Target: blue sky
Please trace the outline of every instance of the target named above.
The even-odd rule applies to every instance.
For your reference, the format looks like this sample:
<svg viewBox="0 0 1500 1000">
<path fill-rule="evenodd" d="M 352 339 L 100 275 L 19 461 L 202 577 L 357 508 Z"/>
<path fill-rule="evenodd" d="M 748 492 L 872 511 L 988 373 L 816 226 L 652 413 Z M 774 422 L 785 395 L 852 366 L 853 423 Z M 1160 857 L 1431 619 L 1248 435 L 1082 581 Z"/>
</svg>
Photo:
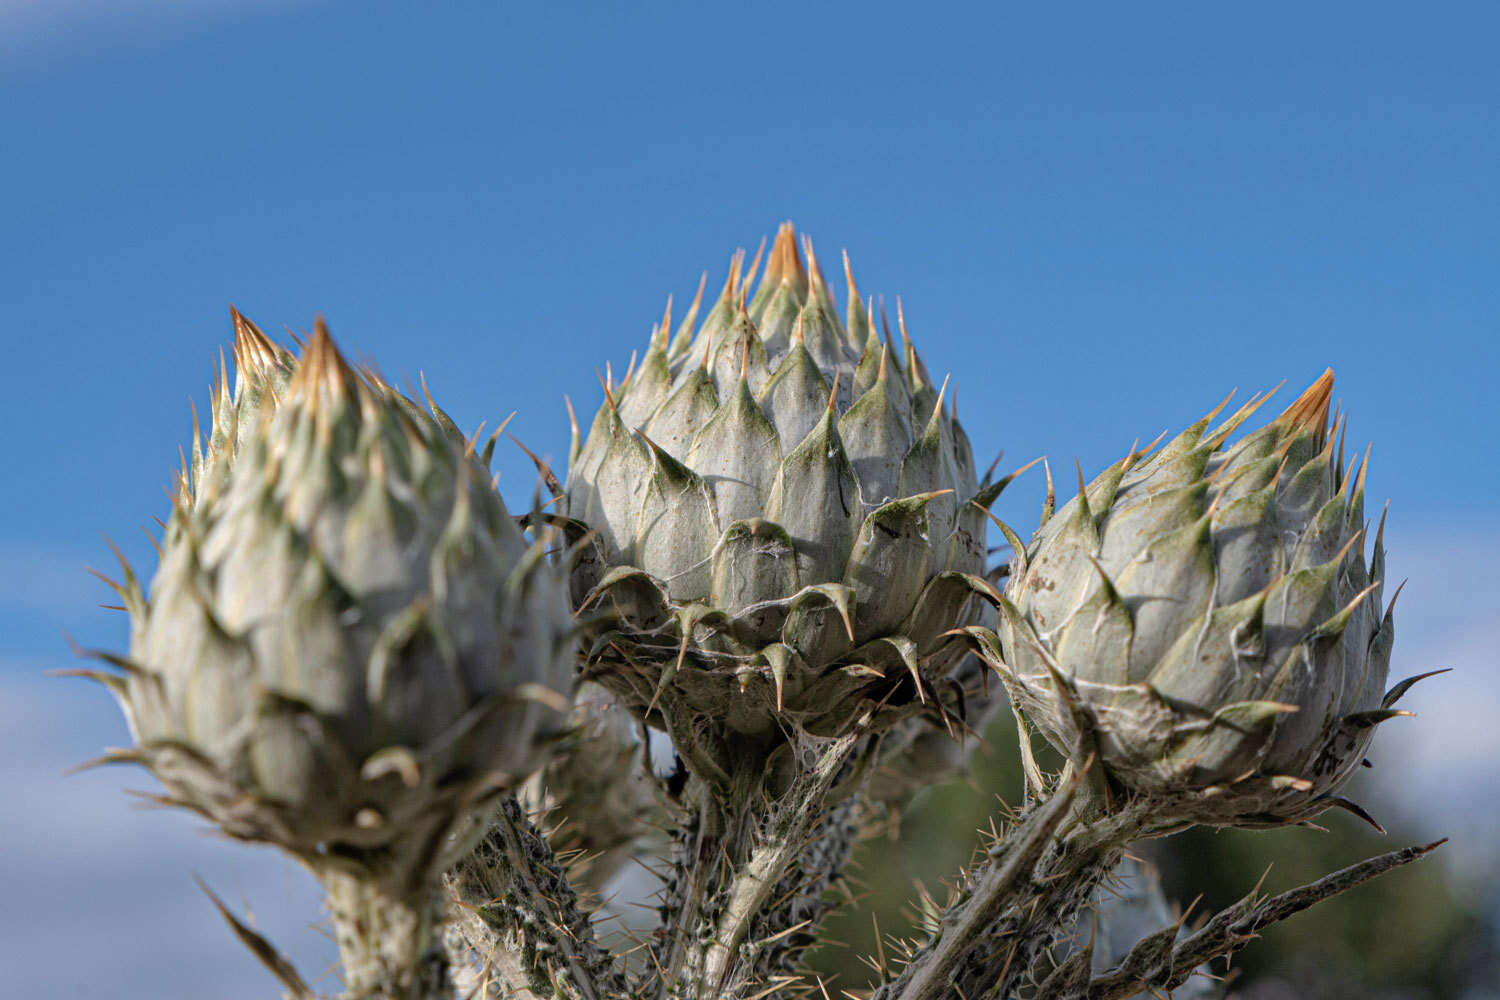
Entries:
<svg viewBox="0 0 1500 1000">
<path fill-rule="evenodd" d="M 1188 423 L 1231 389 L 1300 388 L 1332 364 L 1355 442 L 1373 441 L 1370 494 L 1391 499 L 1392 572 L 1410 576 L 1393 674 L 1460 667 L 1413 700 L 1425 716 L 1392 742 L 1394 808 L 1421 814 L 1450 808 L 1431 799 L 1494 800 L 1495 613 L 1500 477 L 1491 391 L 1500 367 L 1500 66 L 1493 57 L 1500 16 L 1490 4 L 1406 5 L 1101 5 L 1006 12 L 993 5 L 651 5 L 647 11 L 563 5 L 0 0 L 0 233 L 0 311 L 8 373 L 1 401 L 8 470 L 0 485 L 0 686 L 10 852 L 0 878 L 31 931 L 0 934 L 32 995 L 150 996 L 185 934 L 205 983 L 227 998 L 271 990 L 191 887 L 190 869 L 247 902 L 307 964 L 319 962 L 315 898 L 289 865 L 207 842 L 185 816 L 132 812 L 119 787 L 150 787 L 145 776 L 56 777 L 61 768 L 127 736 L 104 696 L 37 675 L 72 662 L 61 635 L 118 649 L 126 632 L 82 566 L 107 564 L 106 533 L 143 567 L 153 562 L 139 526 L 165 511 L 164 489 L 189 429 L 188 396 L 202 403 L 232 301 L 268 331 L 305 328 L 322 312 L 345 349 L 401 379 L 423 372 L 440 402 L 467 428 L 519 411 L 510 428 L 542 454 L 566 455 L 565 393 L 587 414 L 601 398 L 594 371 L 640 348 L 669 291 L 682 304 L 705 269 L 716 287 L 731 253 L 793 218 L 830 261 L 847 247 L 864 292 L 899 296 L 930 368 L 951 373 L 976 452 L 1096 470 L 1139 439 Z M 512 507 L 528 502 L 534 474 L 520 454 L 503 449 L 496 466 Z M 1034 524 L 1042 483 L 1033 473 L 1000 508 L 1023 532 Z M 109 904 L 77 911 L 83 887 Z"/>
</svg>

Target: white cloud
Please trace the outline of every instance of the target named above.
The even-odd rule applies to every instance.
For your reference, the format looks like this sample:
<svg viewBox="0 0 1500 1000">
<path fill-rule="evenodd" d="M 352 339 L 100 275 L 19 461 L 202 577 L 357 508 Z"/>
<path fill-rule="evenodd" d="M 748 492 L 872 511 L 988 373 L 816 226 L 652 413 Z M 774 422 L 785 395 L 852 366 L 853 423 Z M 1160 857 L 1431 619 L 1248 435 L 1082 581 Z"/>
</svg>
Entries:
<svg viewBox="0 0 1500 1000">
<path fill-rule="evenodd" d="M 0 782 L 6 807 L 0 826 L 0 897 L 0 966 L 6 970 L 7 992 L 28 996 L 147 998 L 212 996 L 232 1000 L 272 995 L 277 984 L 236 941 L 191 878 L 197 873 L 241 916 L 253 911 L 256 925 L 286 951 L 315 985 L 331 991 L 336 983 L 322 975 L 334 960 L 335 948 L 310 926 L 321 919 L 318 887 L 302 869 L 270 849 L 252 849 L 207 835 L 203 823 L 183 812 L 133 808 L 126 790 L 155 790 L 151 776 L 137 769 L 110 768 L 65 777 L 65 770 L 127 736 L 108 695 L 79 690 L 76 682 L 16 676 L 0 667 L 5 693 L 0 699 Z"/>
<path fill-rule="evenodd" d="M 1492 832 L 1500 823 L 1500 573 L 1500 531 L 1490 526 L 1470 529 L 1455 527 L 1393 535 L 1387 561 L 1394 581 L 1408 579 L 1395 611 L 1396 641 L 1391 668 L 1392 681 L 1446 667 L 1453 672 L 1418 683 L 1397 706 L 1418 712 L 1415 718 L 1383 724 L 1368 755 L 1375 765 L 1371 783 L 1391 817 L 1420 832 L 1454 838 L 1450 850 L 1458 863 L 1500 867 L 1500 851 Z"/>
<path fill-rule="evenodd" d="M 147 19 L 170 17 L 188 18 L 244 9 L 262 8 L 268 5 L 264 0 L 0 0 L 0 18 L 11 25 L 36 26 L 90 16 L 137 17 Z"/>
<path fill-rule="evenodd" d="M 313 0 L 0 0 L 0 52 L 7 70 L 44 63 L 55 65 L 60 57 L 106 44 L 112 48 L 149 43 L 172 36 L 195 26 L 234 17 L 258 15 L 297 5 L 309 5 Z"/>
</svg>

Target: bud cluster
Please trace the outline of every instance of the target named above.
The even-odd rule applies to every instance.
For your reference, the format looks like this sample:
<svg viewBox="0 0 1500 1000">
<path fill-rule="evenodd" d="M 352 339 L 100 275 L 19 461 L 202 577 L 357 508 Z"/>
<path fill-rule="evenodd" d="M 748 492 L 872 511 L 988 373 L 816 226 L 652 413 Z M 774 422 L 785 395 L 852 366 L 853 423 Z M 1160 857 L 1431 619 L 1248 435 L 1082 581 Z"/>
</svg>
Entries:
<svg viewBox="0 0 1500 1000">
<path fill-rule="evenodd" d="M 130 649 L 96 672 L 122 705 L 136 745 L 104 758 L 146 765 L 166 788 L 161 800 L 196 811 L 232 837 L 273 844 L 302 861 L 325 884 L 350 1000 L 451 997 L 453 968 L 476 995 L 764 997 L 789 989 L 858 834 L 962 763 L 956 740 L 1008 699 L 1018 718 L 1031 807 L 990 847 L 899 973 L 880 964 L 882 999 L 969 995 L 1118 996 L 1177 984 L 1243 938 L 1202 932 L 1175 946 L 1181 927 L 1110 943 L 1119 968 L 1063 941 L 1132 840 L 1195 824 L 1253 827 L 1305 822 L 1332 805 L 1365 813 L 1339 793 L 1410 680 L 1384 691 L 1393 638 L 1380 525 L 1371 544 L 1363 506 L 1367 459 L 1344 455 L 1345 419 L 1330 412 L 1331 370 L 1267 425 L 1231 440 L 1264 401 L 1259 395 L 1215 427 L 1216 409 L 1161 447 L 1134 448 L 1055 510 L 1050 475 L 1042 520 L 1028 543 L 988 511 L 1013 478 L 978 474 L 948 381 L 931 378 L 896 307 L 898 336 L 843 262 L 849 292 L 841 314 L 809 240 L 779 229 L 759 285 L 741 253 L 701 325 L 702 290 L 674 332 L 670 307 L 624 379 L 604 378 L 604 401 L 585 435 L 576 424 L 565 482 L 538 462 L 554 502 L 512 519 L 487 470 L 495 439 L 479 450 L 428 397 L 425 406 L 343 359 L 321 321 L 295 352 L 234 311 L 235 388 L 221 357 L 206 430 L 195 427 L 149 587 L 126 565 L 117 590 L 130 617 Z M 587 895 L 649 844 L 665 851 L 659 926 L 635 961 L 597 945 Z M 235 923 L 295 997 L 313 995 L 265 940 Z M 1033 729 L 1067 762 L 1048 777 L 1031 755 Z M 1339 887 L 1419 857 L 1431 847 L 1368 863 Z M 1013 560 L 990 565 L 992 520 Z M 653 759 L 652 729 L 671 737 L 671 760 Z M 1265 914 L 1243 901 L 1234 928 Z"/>
</svg>

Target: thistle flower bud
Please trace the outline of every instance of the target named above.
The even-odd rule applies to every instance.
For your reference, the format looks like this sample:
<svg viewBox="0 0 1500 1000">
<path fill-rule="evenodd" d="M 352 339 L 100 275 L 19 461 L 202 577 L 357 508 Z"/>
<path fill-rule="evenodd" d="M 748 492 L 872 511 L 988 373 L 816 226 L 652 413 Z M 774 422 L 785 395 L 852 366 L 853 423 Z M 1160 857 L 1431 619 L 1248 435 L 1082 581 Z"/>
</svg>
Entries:
<svg viewBox="0 0 1500 1000">
<path fill-rule="evenodd" d="M 1000 615 L 1004 660 L 996 660 L 1020 710 L 1060 749 L 1093 739 L 1106 772 L 1130 790 L 1161 800 L 1161 821 L 1256 826 L 1302 821 L 1333 804 L 1364 812 L 1335 794 L 1361 759 L 1376 724 L 1401 713 L 1390 708 L 1405 684 L 1382 696 L 1394 631 L 1391 614 L 1380 602 L 1386 569 L 1378 533 L 1369 563 L 1364 558 L 1364 461 L 1343 462 L 1343 421 L 1329 425 L 1330 370 L 1269 425 L 1226 447 L 1228 437 L 1262 401 L 1254 400 L 1212 431 L 1213 411 L 1155 453 L 1132 452 L 1085 487 L 1044 523 L 1028 547 L 1012 539 L 1019 555 Z"/>
<path fill-rule="evenodd" d="M 810 245 L 787 224 L 777 233 L 758 292 L 748 295 L 760 255 L 745 275 L 738 255 L 719 299 L 695 333 L 698 301 L 673 336 L 669 314 L 655 329 L 644 357 L 618 385 L 606 379 L 606 400 L 572 457 L 566 495 L 568 515 L 597 536 L 597 548 L 575 576 L 575 601 L 613 614 L 615 624 L 601 630 L 586 672 L 655 723 L 676 712 L 679 733 L 703 720 L 716 732 L 774 735 L 788 721 L 816 734 L 836 734 L 874 704 L 894 711 L 932 701 L 932 688 L 959 662 L 966 645 L 953 631 L 978 622 L 978 599 L 997 596 L 984 578 L 986 508 L 1001 486 L 977 482 L 970 448 L 945 388 L 934 384 L 901 327 L 903 345 L 884 340 L 851 280 L 847 317 L 841 320 Z"/>
<path fill-rule="evenodd" d="M 112 757 L 147 765 L 167 788 L 166 801 L 196 810 L 234 837 L 274 843 L 319 870 L 348 870 L 398 885 L 422 883 L 456 849 L 449 836 L 500 791 L 513 787 L 543 763 L 548 736 L 559 725 L 572 661 L 571 627 L 562 578 L 518 529 L 471 449 L 440 411 L 427 412 L 375 377 L 359 375 L 344 362 L 321 323 L 285 383 L 276 388 L 283 352 L 248 358 L 239 340 L 240 386 L 275 395 L 248 415 L 249 393 L 237 393 L 234 406 L 219 392 L 202 494 L 180 495 L 148 599 L 127 567 L 121 592 L 133 622 L 129 657 L 107 657 L 122 673 L 96 675 L 117 694 L 138 746 Z"/>
</svg>

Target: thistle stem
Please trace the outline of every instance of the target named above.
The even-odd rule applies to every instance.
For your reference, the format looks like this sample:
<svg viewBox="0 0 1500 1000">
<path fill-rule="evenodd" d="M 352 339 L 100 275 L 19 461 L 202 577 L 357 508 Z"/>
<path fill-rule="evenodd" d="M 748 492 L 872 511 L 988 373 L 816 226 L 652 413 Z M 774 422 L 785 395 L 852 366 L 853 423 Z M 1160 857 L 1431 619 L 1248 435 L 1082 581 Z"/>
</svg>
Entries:
<svg viewBox="0 0 1500 1000">
<path fill-rule="evenodd" d="M 340 872 L 320 872 L 318 877 L 324 887 L 342 965 L 347 1000 L 446 1000 L 453 994 L 448 965 L 437 930 L 443 921 L 441 896 L 435 885 L 412 896 L 394 894 L 380 883 Z"/>
<path fill-rule="evenodd" d="M 492 978 L 500 978 L 498 996 L 524 996 L 521 990 L 571 1000 L 592 1000 L 622 993 L 625 989 L 609 955 L 596 945 L 593 926 L 549 844 L 528 819 L 513 796 L 503 802 L 481 842 L 444 877 L 448 893 L 458 905 L 454 927 L 460 950 L 476 956 Z"/>
<path fill-rule="evenodd" d="M 847 820 L 828 823 L 828 793 L 866 738 L 859 729 L 835 740 L 797 740 L 797 772 L 788 791 L 772 802 L 753 792 L 726 803 L 701 784 L 698 823 L 678 845 L 681 875 L 664 914 L 664 935 L 669 944 L 658 967 L 662 995 L 702 998 L 737 998 L 768 987 L 765 979 L 786 962 L 790 935 L 823 913 L 801 905 L 814 886 L 818 895 L 847 857 L 853 829 Z M 827 838 L 833 849 L 816 849 Z"/>
<path fill-rule="evenodd" d="M 873 1000 L 939 1000 L 959 996 L 1011 997 L 1032 975 L 1037 961 L 1072 922 L 1101 880 L 1115 867 L 1126 845 L 1144 825 L 1145 815 L 1138 803 L 1129 803 L 1113 811 L 1102 811 L 1083 770 L 1077 777 L 1065 775 L 1050 797 L 1029 812 L 989 853 L 989 860 L 973 874 L 959 899 L 944 913 L 939 928 L 897 978 L 881 986 Z"/>
</svg>

